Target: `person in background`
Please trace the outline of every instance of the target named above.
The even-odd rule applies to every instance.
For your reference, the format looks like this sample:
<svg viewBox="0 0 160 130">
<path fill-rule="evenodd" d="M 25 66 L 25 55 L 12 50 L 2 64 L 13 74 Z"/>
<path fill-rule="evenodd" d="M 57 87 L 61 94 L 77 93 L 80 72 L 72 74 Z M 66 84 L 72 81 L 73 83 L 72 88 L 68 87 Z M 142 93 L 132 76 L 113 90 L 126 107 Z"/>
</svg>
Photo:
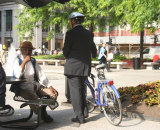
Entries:
<svg viewBox="0 0 160 130">
<path fill-rule="evenodd" d="M 107 62 L 107 56 L 106 43 L 102 43 L 102 48 L 101 46 L 100 51 L 98 57 L 99 62 L 100 60 L 99 65 L 96 66 L 96 68 L 98 68 L 103 64 L 104 64 L 106 69 L 107 69 L 108 72 L 109 70 L 109 68 Z"/>
<path fill-rule="evenodd" d="M 86 100 L 86 87 L 84 83 L 86 79 L 90 74 L 91 70 L 91 54 L 95 59 L 97 52 L 97 50 L 94 42 L 93 41 L 93 37 L 94 37 L 93 33 L 85 29 L 81 24 L 83 21 L 85 16 L 83 14 L 76 12 L 74 12 L 69 15 L 71 30 L 67 31 L 64 44 L 63 53 L 66 59 L 66 63 L 64 67 L 64 75 L 67 76 L 67 79 L 70 91 L 71 101 L 72 103 L 75 116 L 76 117 L 72 118 L 72 122 L 79 122 L 80 124 L 85 123 L 85 117 L 88 117 L 88 110 Z"/>
<path fill-rule="evenodd" d="M 159 65 L 154 65 L 154 69 L 159 69 L 160 63 L 160 58 L 158 54 L 157 54 L 153 56 L 153 62 L 155 63 L 159 63 Z"/>
<path fill-rule="evenodd" d="M 37 50 L 38 55 L 42 55 L 42 52 L 40 46 Z"/>
<path fill-rule="evenodd" d="M 117 49 L 115 55 L 120 55 L 120 52 L 118 48 Z"/>
<path fill-rule="evenodd" d="M 26 82 L 18 83 L 12 85 L 10 90 L 16 94 L 28 100 L 35 100 L 41 97 L 46 95 L 55 100 L 57 99 L 58 93 L 52 86 L 39 65 L 33 57 L 31 57 L 32 51 L 34 49 L 31 42 L 27 41 L 25 41 L 20 45 L 21 55 L 16 58 L 13 67 L 13 73 L 16 78 L 21 78 L 21 79 L 25 78 Z M 43 106 L 41 110 L 42 110 L 41 113 L 42 113 L 41 118 L 46 122 L 51 122 L 54 120 L 47 114 L 46 107 L 47 106 Z M 36 115 L 37 113 L 38 108 L 34 105 L 30 105 L 31 108 Z"/>
<path fill-rule="evenodd" d="M 114 57 L 111 47 L 108 52 L 106 60 L 107 60 L 108 70 L 108 72 L 111 72 L 110 68 L 110 64 L 113 59 L 113 55 Z"/>
</svg>

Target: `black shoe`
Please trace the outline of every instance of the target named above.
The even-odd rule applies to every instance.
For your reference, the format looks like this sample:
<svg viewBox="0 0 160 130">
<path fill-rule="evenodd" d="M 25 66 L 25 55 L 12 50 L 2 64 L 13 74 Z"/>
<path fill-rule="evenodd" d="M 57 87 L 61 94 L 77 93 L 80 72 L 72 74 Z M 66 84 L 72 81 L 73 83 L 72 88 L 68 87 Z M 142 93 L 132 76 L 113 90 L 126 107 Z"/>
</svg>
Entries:
<svg viewBox="0 0 160 130">
<path fill-rule="evenodd" d="M 42 116 L 41 116 L 43 121 L 47 123 L 49 123 L 53 121 L 52 117 L 47 114 L 43 114 L 42 112 Z"/>
<path fill-rule="evenodd" d="M 72 122 L 76 122 L 82 124 L 86 122 L 84 118 L 78 119 L 78 117 L 74 117 L 76 118 L 72 118 Z"/>
<path fill-rule="evenodd" d="M 41 118 L 44 122 L 49 123 L 53 121 L 53 118 L 52 120 L 51 116 L 48 115 L 46 110 L 46 106 L 43 106 L 41 110 Z"/>
<path fill-rule="evenodd" d="M 84 114 L 84 118 L 88 118 L 89 116 L 89 114 Z"/>
</svg>

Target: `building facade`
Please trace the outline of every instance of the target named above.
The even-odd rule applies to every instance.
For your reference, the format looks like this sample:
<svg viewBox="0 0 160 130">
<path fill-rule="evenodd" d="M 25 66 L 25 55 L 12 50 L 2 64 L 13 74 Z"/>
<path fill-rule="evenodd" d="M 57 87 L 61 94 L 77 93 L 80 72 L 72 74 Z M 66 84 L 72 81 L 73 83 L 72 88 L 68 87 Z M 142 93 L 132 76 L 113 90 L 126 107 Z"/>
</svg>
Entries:
<svg viewBox="0 0 160 130">
<path fill-rule="evenodd" d="M 20 6 L 22 5 L 15 4 L 14 2 L 10 2 L 10 3 L 1 4 L 0 7 L 0 43 L 1 47 L 3 45 L 7 46 L 6 47 L 7 50 L 8 46 L 10 46 L 10 43 L 13 39 L 13 45 L 14 43 L 15 47 L 18 47 L 19 45 L 19 39 L 18 41 L 19 37 L 17 35 L 17 30 L 13 28 L 18 24 L 17 17 L 16 19 L 17 14 L 16 10 L 22 7 Z"/>
<path fill-rule="evenodd" d="M 18 16 L 17 10 L 18 10 L 24 7 L 23 6 L 19 4 L 12 2 L 8 2 L 10 3 L 0 4 L 0 45 L 1 47 L 0 48 L 4 48 L 1 46 L 4 46 L 6 47 L 5 50 L 8 50 L 9 46 L 10 46 L 10 43 L 13 39 L 13 41 L 11 44 L 13 44 L 15 48 L 19 48 L 20 43 L 18 33 L 17 35 L 17 31 L 14 27 L 18 24 L 17 14 Z M 49 41 L 46 40 L 46 38 L 48 34 L 46 30 L 42 30 L 42 28 L 34 28 L 34 35 L 32 39 L 33 46 L 38 49 L 39 48 L 45 48 L 49 50 L 50 51 L 57 49 L 62 50 L 63 46 L 63 42 L 65 31 L 66 33 L 66 28 L 64 27 L 62 32 L 57 33 L 54 35 L 53 33 L 53 38 Z M 24 39 L 24 40 L 28 40 L 27 33 Z"/>
</svg>

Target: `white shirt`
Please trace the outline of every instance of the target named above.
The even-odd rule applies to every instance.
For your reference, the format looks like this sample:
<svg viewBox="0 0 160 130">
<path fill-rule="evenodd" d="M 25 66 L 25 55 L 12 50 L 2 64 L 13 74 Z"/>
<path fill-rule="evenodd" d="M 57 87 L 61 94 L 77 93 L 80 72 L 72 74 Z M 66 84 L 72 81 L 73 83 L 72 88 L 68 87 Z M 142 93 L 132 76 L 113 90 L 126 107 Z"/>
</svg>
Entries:
<svg viewBox="0 0 160 130">
<path fill-rule="evenodd" d="M 42 53 L 42 52 L 40 48 L 36 51 L 40 54 Z"/>
<path fill-rule="evenodd" d="M 113 58 L 113 53 L 111 52 L 112 53 L 108 53 L 107 56 L 107 60 L 112 60 Z"/>
<path fill-rule="evenodd" d="M 24 76 L 24 77 L 27 81 L 32 82 L 37 85 L 40 85 L 41 84 L 47 87 L 50 87 L 51 85 L 48 79 L 45 74 L 42 70 L 42 69 L 36 61 L 36 67 L 35 65 L 37 75 L 39 78 L 39 82 L 38 84 L 35 80 L 34 82 L 34 68 L 31 62 L 32 61 L 30 61 L 25 64 L 25 68 L 23 73 L 22 74 L 22 69 L 20 65 L 19 64 L 19 60 L 17 57 L 16 59 L 13 66 L 14 75 L 16 78 L 20 78 L 23 74 Z M 23 56 L 21 56 L 22 61 L 23 60 Z"/>
</svg>

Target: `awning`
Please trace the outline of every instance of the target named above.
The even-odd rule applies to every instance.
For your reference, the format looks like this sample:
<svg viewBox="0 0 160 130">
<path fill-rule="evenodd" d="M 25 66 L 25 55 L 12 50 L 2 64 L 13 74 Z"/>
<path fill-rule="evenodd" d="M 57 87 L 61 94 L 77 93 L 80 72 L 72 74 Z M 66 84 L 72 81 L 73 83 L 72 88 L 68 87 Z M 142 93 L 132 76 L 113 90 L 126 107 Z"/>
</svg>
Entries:
<svg viewBox="0 0 160 130">
<path fill-rule="evenodd" d="M 0 4 L 11 2 L 16 2 L 20 4 L 24 5 L 28 7 L 32 7 L 32 8 L 36 7 L 36 8 L 44 6 L 49 3 L 53 1 L 55 1 L 59 3 L 64 4 L 66 2 L 71 1 L 69 0 L 0 0 Z"/>
</svg>

